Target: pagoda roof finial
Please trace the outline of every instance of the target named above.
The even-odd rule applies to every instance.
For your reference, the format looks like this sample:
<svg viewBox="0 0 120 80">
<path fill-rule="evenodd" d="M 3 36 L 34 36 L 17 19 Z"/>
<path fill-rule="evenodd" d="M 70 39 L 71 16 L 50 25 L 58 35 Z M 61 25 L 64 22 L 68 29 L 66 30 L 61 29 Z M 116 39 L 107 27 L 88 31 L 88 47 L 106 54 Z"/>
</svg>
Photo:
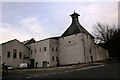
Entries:
<svg viewBox="0 0 120 80">
<path fill-rule="evenodd" d="M 75 14 L 75 10 L 74 8 L 74 12 Z"/>
</svg>

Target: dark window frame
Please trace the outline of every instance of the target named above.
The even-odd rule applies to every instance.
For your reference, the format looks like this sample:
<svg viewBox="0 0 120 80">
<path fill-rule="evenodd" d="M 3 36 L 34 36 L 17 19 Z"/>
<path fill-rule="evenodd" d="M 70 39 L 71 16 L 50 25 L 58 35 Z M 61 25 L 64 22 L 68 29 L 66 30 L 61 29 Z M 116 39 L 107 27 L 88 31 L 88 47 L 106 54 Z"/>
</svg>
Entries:
<svg viewBox="0 0 120 80">
<path fill-rule="evenodd" d="M 44 47 L 44 51 L 47 51 L 47 47 Z"/>
<path fill-rule="evenodd" d="M 19 52 L 19 58 L 22 58 L 22 52 Z"/>
<path fill-rule="evenodd" d="M 37 52 L 36 48 L 35 50 L 35 54 Z"/>
<path fill-rule="evenodd" d="M 68 43 L 71 43 L 71 41 L 68 41 Z"/>
<path fill-rule="evenodd" d="M 55 61 L 54 57 L 52 57 L 52 61 Z"/>
<path fill-rule="evenodd" d="M 56 47 L 56 51 L 58 51 L 58 47 Z"/>
<path fill-rule="evenodd" d="M 13 51 L 13 58 L 17 58 L 17 50 L 15 48 Z"/>
<path fill-rule="evenodd" d="M 31 50 L 31 55 L 33 52 L 33 50 Z"/>
<path fill-rule="evenodd" d="M 52 51 L 54 51 L 54 47 L 52 47 Z"/>
<path fill-rule="evenodd" d="M 41 48 L 39 49 L 40 51 L 41 53 Z"/>
<path fill-rule="evenodd" d="M 7 54 L 7 58 L 10 58 L 10 51 L 8 51 Z"/>
<path fill-rule="evenodd" d="M 90 52 L 91 54 L 91 50 L 90 48 Z"/>
</svg>

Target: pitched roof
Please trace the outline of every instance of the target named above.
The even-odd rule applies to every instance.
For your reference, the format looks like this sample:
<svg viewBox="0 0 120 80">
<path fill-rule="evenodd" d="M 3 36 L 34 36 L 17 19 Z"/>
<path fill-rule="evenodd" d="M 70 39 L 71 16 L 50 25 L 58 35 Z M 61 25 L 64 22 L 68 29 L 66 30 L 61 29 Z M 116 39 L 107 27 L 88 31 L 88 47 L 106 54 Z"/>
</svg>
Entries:
<svg viewBox="0 0 120 80">
<path fill-rule="evenodd" d="M 37 42 L 33 39 L 35 38 L 32 38 L 32 39 L 24 41 L 25 42 L 21 42 L 25 45 L 28 45 L 29 44 Z"/>
<path fill-rule="evenodd" d="M 74 13 L 70 15 L 72 18 L 72 22 L 68 29 L 63 33 L 61 37 L 63 37 L 75 34 L 80 33 L 84 33 L 88 35 L 92 36 L 86 29 L 82 27 L 83 26 L 79 23 L 78 16 L 81 16 L 79 14 L 74 12 Z"/>
<path fill-rule="evenodd" d="M 10 43 L 14 41 L 16 41 L 22 45 L 28 48 L 27 46 L 26 46 L 18 40 L 17 39 L 13 39 L 13 40 L 8 41 L 1 44 L 2 45 Z"/>
</svg>

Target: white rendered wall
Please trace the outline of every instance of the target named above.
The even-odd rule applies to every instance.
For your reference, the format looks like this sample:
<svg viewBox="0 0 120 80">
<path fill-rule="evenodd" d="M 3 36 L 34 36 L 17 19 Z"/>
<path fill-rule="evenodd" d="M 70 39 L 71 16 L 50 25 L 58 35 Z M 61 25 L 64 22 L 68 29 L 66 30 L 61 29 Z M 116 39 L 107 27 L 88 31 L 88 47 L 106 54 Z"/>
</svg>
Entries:
<svg viewBox="0 0 120 80">
<path fill-rule="evenodd" d="M 56 57 L 58 57 L 58 40 L 52 39 L 50 39 L 50 49 L 49 47 L 50 51 L 50 66 L 53 66 L 51 67 L 56 66 L 57 66 L 57 62 Z M 54 61 L 53 62 L 52 57 L 54 57 Z M 54 50 L 51 49 L 54 48 Z M 57 47 L 57 51 L 56 49 Z"/>
<path fill-rule="evenodd" d="M 31 55 L 31 59 L 35 59 L 35 62 L 39 63 L 37 65 L 37 67 L 43 67 L 43 61 L 47 61 L 48 62 L 47 67 L 51 67 L 56 66 L 57 62 L 56 64 L 56 60 L 54 61 L 52 61 L 52 57 L 54 57 L 56 59 L 57 56 L 58 58 L 58 54 L 56 50 L 56 49 L 58 46 L 58 41 L 53 39 L 45 39 L 47 40 L 42 40 L 38 42 L 34 43 L 33 42 L 30 46 L 30 50 L 34 51 L 33 52 Z M 56 48 L 55 49 L 55 51 L 52 51 L 52 47 Z M 44 52 L 44 48 L 45 46 L 47 50 L 45 51 Z M 35 50 L 36 48 L 36 52 L 35 54 Z"/>
<path fill-rule="evenodd" d="M 62 38 L 59 39 L 59 55 L 60 65 L 72 64 L 83 63 L 85 62 L 84 55 L 83 45 L 82 34 L 78 34 L 76 35 L 77 34 L 73 35 Z M 71 41 L 71 43 L 68 42 Z"/>
<path fill-rule="evenodd" d="M 96 55 L 95 50 L 95 46 L 93 37 L 89 36 L 90 35 L 83 34 L 84 42 L 85 51 L 85 55 L 86 57 L 85 58 L 86 62 L 91 62 L 92 61 L 90 57 L 92 56 L 93 57 L 93 61 L 96 61 Z M 91 51 L 90 52 L 90 50 L 91 50 Z"/>
<path fill-rule="evenodd" d="M 6 65 L 10 65 L 14 67 L 15 69 L 21 62 L 25 62 L 29 63 L 29 59 L 25 60 L 27 59 L 23 59 L 23 57 L 24 55 L 29 56 L 29 49 L 22 44 L 20 43 L 16 40 L 9 42 L 2 45 L 2 63 L 5 63 Z M 16 49 L 17 51 L 17 57 L 15 58 L 13 58 L 13 50 Z M 19 52 L 22 52 L 22 58 L 19 58 Z M 10 52 L 10 58 L 7 57 L 7 52 Z"/>
<path fill-rule="evenodd" d="M 37 67 L 42 67 L 42 62 L 45 61 L 50 62 L 49 57 L 50 53 L 49 55 L 49 40 L 47 39 L 48 40 L 44 40 L 34 43 L 33 42 L 30 46 L 30 50 L 34 51 L 33 52 L 31 55 L 31 59 L 35 59 L 35 62 L 39 63 L 37 65 Z M 47 48 L 45 52 L 44 50 L 44 46 L 45 47 Z M 35 54 L 35 50 L 36 48 L 36 52 Z M 49 63 L 47 66 L 49 67 Z M 41 52 L 40 50 L 41 47 Z"/>
<path fill-rule="evenodd" d="M 107 50 L 101 47 L 96 45 L 96 55 L 97 61 L 107 59 L 109 57 L 108 52 Z"/>
</svg>

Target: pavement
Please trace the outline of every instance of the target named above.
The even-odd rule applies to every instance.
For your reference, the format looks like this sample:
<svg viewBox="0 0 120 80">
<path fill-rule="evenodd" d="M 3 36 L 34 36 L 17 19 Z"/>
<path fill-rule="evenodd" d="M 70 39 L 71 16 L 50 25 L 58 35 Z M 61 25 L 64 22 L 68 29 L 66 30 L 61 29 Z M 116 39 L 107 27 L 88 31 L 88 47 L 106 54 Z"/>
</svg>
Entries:
<svg viewBox="0 0 120 80">
<path fill-rule="evenodd" d="M 64 66 L 49 68 L 42 68 L 28 69 L 21 69 L 8 71 L 8 74 L 4 75 L 2 80 L 19 80 L 23 78 L 29 79 L 30 78 L 34 78 L 47 76 L 57 74 L 69 73 L 69 72 L 82 70 L 89 69 L 97 67 L 102 67 L 100 66 L 108 65 L 106 63 L 96 62 L 92 63 L 82 64 L 72 65 Z"/>
</svg>

